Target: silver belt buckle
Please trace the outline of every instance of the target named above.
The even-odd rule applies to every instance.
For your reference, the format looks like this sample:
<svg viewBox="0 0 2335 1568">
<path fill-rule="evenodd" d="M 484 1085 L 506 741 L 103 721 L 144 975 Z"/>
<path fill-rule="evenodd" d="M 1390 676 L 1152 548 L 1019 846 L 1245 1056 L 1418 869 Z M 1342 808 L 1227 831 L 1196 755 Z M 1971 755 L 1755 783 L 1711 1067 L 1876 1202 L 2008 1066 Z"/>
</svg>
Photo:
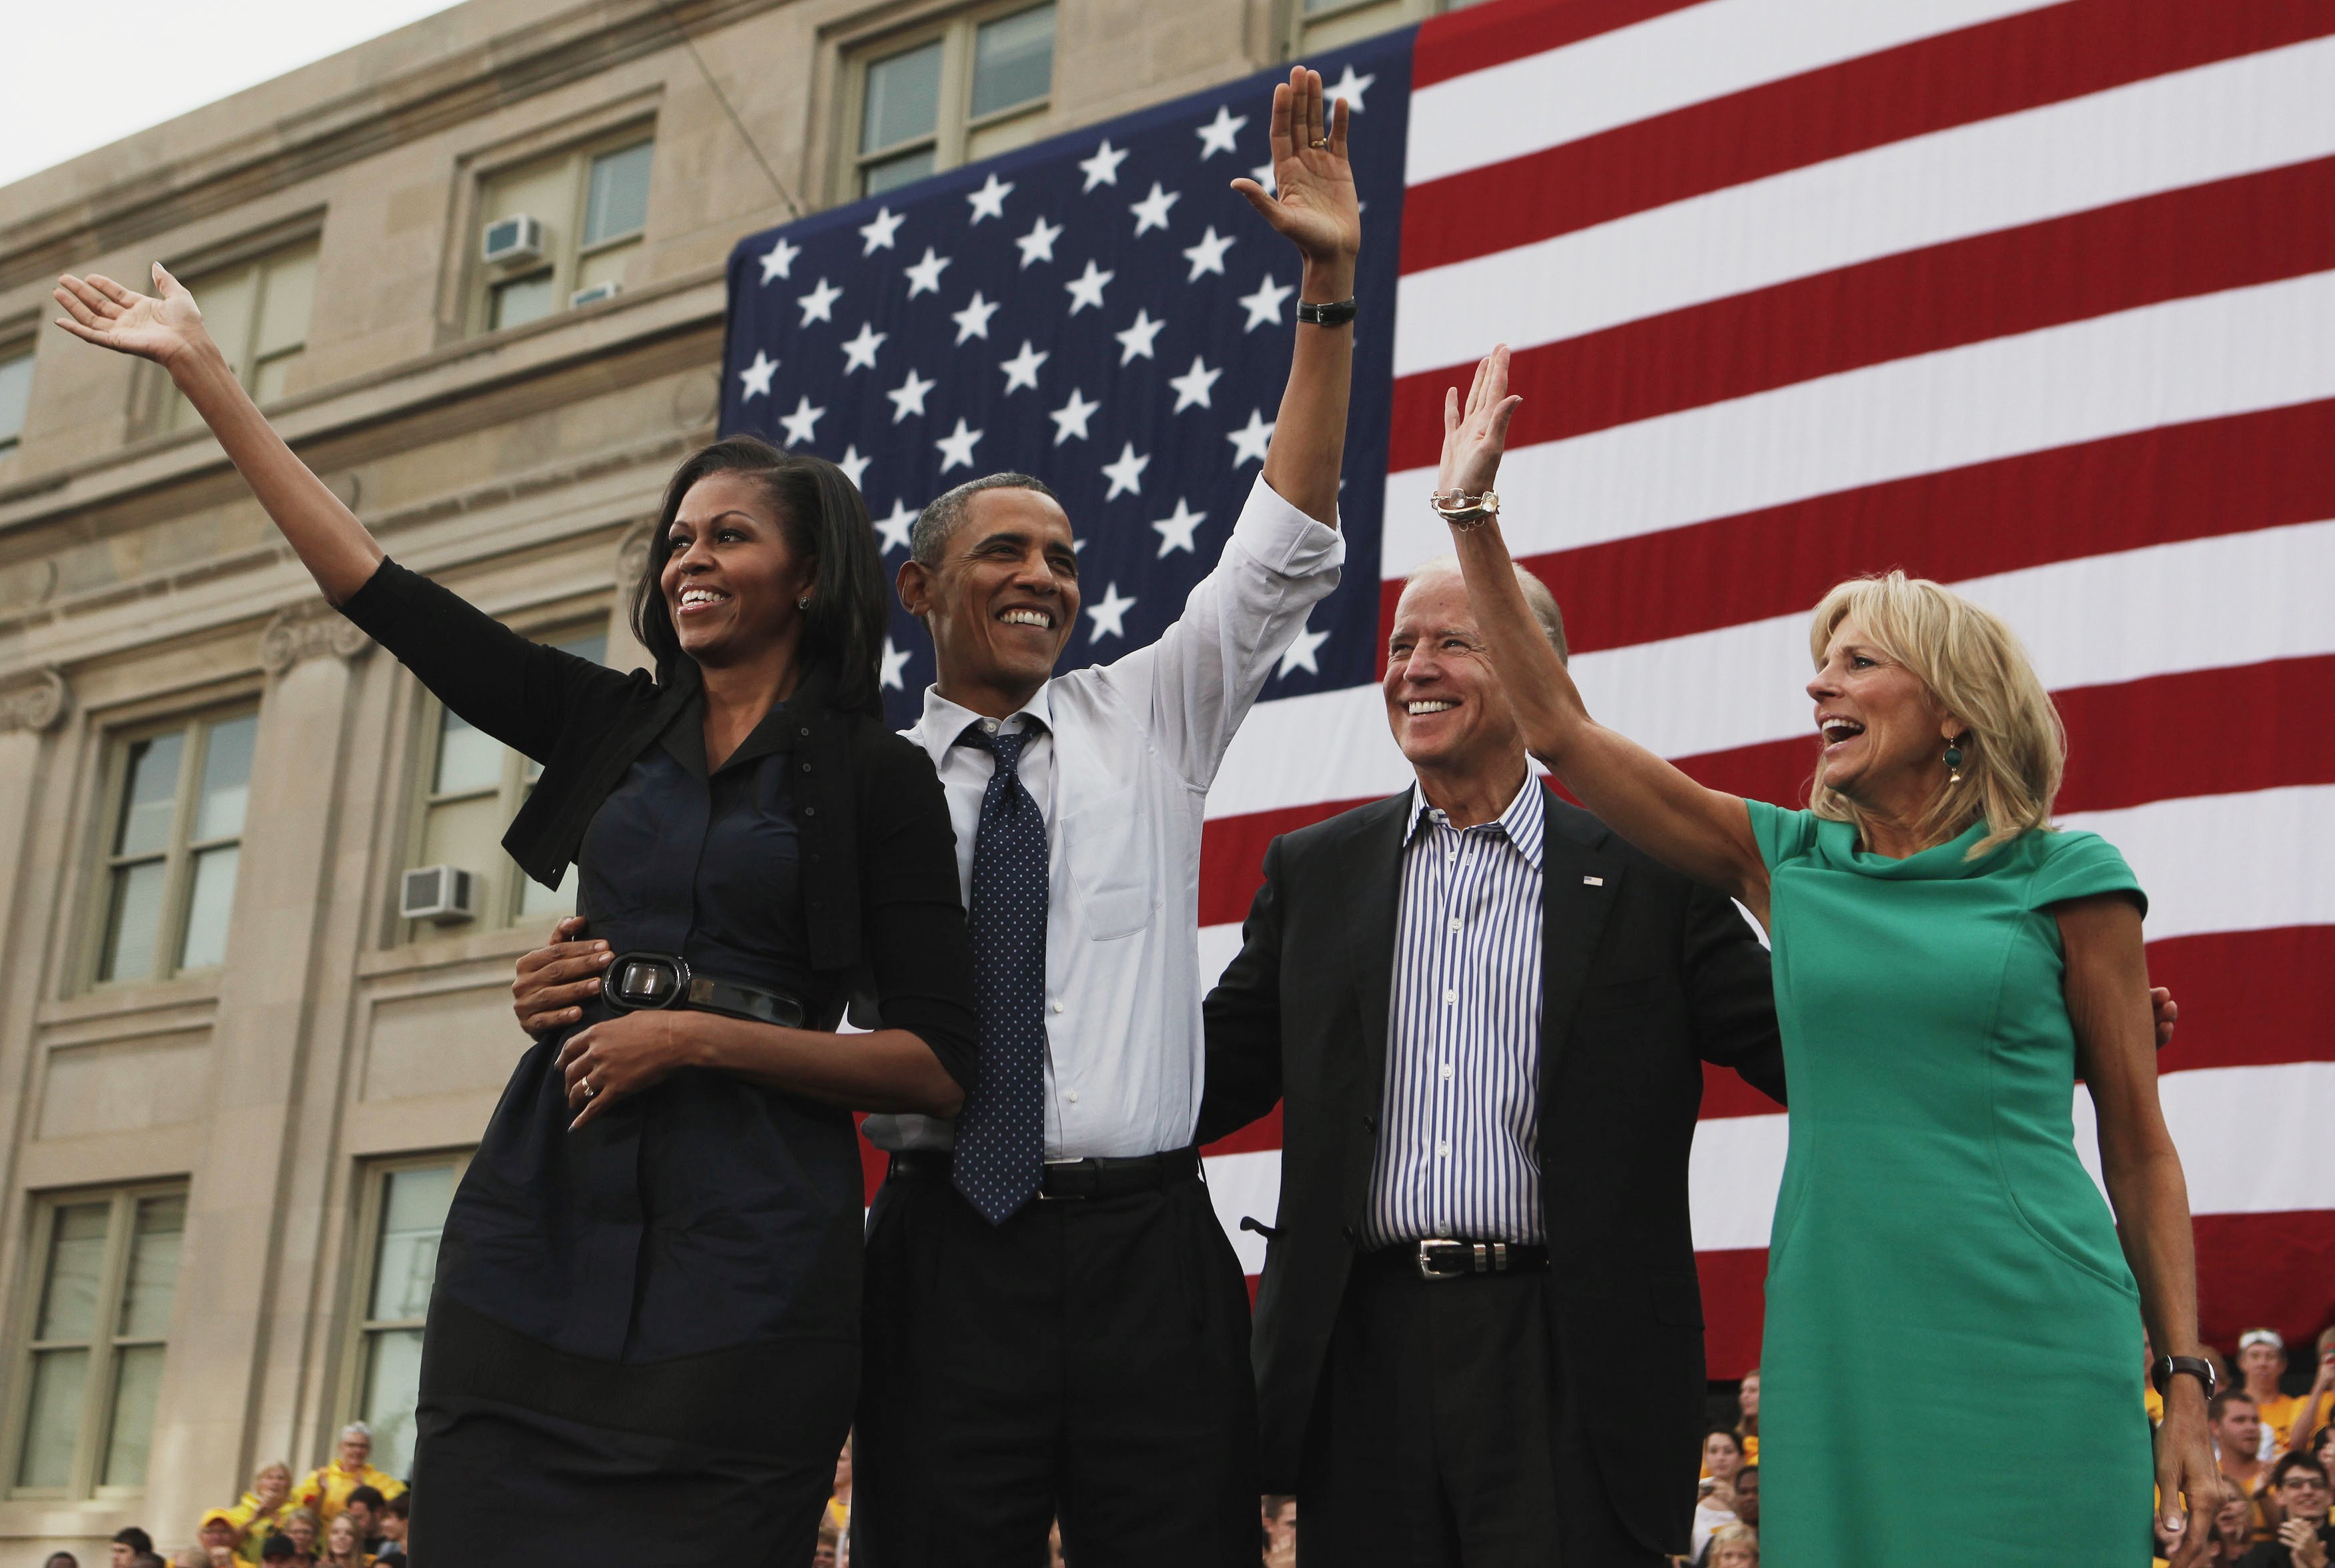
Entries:
<svg viewBox="0 0 2335 1568">
<path fill-rule="evenodd" d="M 1471 1244 L 1442 1239 L 1421 1239 L 1417 1244 L 1416 1263 L 1420 1278 L 1432 1282 L 1451 1280 L 1469 1273 L 1507 1273 L 1508 1246 L 1505 1242 Z M 1439 1265 L 1446 1260 L 1459 1266 L 1447 1268 Z"/>
</svg>

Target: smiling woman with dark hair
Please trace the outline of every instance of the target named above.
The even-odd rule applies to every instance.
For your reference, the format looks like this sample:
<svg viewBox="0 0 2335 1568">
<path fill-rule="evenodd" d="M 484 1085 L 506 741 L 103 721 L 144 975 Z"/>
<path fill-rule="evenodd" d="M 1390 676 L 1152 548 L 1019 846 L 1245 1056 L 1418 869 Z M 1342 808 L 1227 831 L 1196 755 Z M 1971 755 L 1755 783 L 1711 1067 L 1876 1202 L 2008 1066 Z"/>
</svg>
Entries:
<svg viewBox="0 0 2335 1568">
<path fill-rule="evenodd" d="M 56 292 L 75 336 L 162 364 L 205 420 L 330 601 L 405 663 L 451 710 L 544 766 L 504 843 L 524 871 L 552 886 L 574 865 L 595 973 L 572 1018 L 522 1056 L 448 1215 L 425 1340 L 418 1418 L 416 1552 L 435 1568 L 518 1562 L 807 1562 L 857 1390 L 862 1191 L 851 1108 L 953 1115 L 975 1075 L 971 963 L 946 807 L 926 759 L 881 726 L 876 684 L 886 605 L 880 557 L 861 496 L 835 465 L 738 439 L 688 458 L 668 486 L 633 613 L 658 671 L 624 674 L 526 639 L 393 560 L 266 423 L 204 329 L 192 296 L 157 266 L 158 298 L 69 276 Z M 848 991 L 877 999 L 886 1028 L 838 1035 Z"/>
</svg>

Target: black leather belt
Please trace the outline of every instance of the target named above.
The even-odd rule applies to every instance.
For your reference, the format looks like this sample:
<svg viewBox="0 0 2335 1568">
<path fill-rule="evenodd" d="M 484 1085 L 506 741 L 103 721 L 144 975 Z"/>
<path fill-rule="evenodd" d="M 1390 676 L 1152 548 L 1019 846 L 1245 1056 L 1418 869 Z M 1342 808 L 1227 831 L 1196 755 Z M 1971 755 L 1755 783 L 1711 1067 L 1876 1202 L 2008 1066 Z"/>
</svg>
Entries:
<svg viewBox="0 0 2335 1568">
<path fill-rule="evenodd" d="M 1160 1190 L 1176 1182 L 1197 1178 L 1201 1166 L 1197 1147 L 1139 1157 L 1107 1157 L 1044 1163 L 1039 1198 L 1051 1201 L 1106 1199 L 1141 1192 Z M 951 1177 L 954 1154 L 947 1150 L 913 1150 L 892 1153 L 889 1168 L 891 1175 L 908 1178 Z"/>
<path fill-rule="evenodd" d="M 781 992 L 699 973 L 679 955 L 634 951 L 615 956 L 606 974 L 602 994 L 608 1004 L 621 1011 L 684 1008 L 708 1011 L 790 1028 L 802 1028 L 806 1011 L 799 1000 Z"/>
<path fill-rule="evenodd" d="M 1392 1273 L 1433 1281 L 1446 1281 L 1477 1275 L 1545 1272 L 1551 1264 L 1546 1245 L 1454 1239 L 1424 1239 L 1366 1252 L 1358 1260 L 1358 1265 L 1371 1273 Z"/>
</svg>

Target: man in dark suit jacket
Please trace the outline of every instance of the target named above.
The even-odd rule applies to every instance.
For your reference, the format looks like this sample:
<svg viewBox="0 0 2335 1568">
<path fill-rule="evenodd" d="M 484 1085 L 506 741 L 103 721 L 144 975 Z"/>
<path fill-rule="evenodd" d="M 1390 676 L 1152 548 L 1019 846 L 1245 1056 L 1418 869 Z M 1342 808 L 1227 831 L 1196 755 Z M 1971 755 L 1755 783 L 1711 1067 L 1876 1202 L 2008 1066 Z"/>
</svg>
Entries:
<svg viewBox="0 0 2335 1568">
<path fill-rule="evenodd" d="M 1687 1167 L 1707 1060 L 1729 1066 L 1780 1100 L 1784 1079 L 1765 948 L 1731 902 L 1661 866 L 1537 784 L 1453 564 L 1414 573 L 1398 607 L 1384 690 L 1390 724 L 1418 778 L 1414 789 L 1275 839 L 1235 959 L 1206 1002 L 1207 1063 L 1200 1138 L 1216 1139 L 1284 1103 L 1280 1206 L 1260 1285 L 1254 1339 L 1267 1488 L 1299 1496 L 1301 1562 L 1319 1563 L 1650 1564 L 1688 1547 L 1706 1391 L 1700 1295 L 1690 1227 Z M 1563 628 L 1547 590 L 1527 578 L 1527 593 L 1561 653 Z"/>
</svg>

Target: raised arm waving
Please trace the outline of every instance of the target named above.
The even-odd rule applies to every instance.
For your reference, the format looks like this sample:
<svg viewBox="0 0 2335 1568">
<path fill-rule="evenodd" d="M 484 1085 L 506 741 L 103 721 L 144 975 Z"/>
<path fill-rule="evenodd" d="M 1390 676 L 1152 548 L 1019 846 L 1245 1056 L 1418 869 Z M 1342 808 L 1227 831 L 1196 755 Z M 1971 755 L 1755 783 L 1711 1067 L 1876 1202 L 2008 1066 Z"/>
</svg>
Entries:
<svg viewBox="0 0 2335 1568">
<path fill-rule="evenodd" d="M 151 268 L 157 295 L 144 296 L 104 276 L 62 276 L 53 295 L 68 314 L 55 324 L 87 343 L 153 362 L 163 368 L 206 422 L 333 605 L 342 605 L 373 575 L 384 554 L 360 520 L 305 466 L 263 417 L 207 331 L 194 296 L 158 263 Z"/>
</svg>

